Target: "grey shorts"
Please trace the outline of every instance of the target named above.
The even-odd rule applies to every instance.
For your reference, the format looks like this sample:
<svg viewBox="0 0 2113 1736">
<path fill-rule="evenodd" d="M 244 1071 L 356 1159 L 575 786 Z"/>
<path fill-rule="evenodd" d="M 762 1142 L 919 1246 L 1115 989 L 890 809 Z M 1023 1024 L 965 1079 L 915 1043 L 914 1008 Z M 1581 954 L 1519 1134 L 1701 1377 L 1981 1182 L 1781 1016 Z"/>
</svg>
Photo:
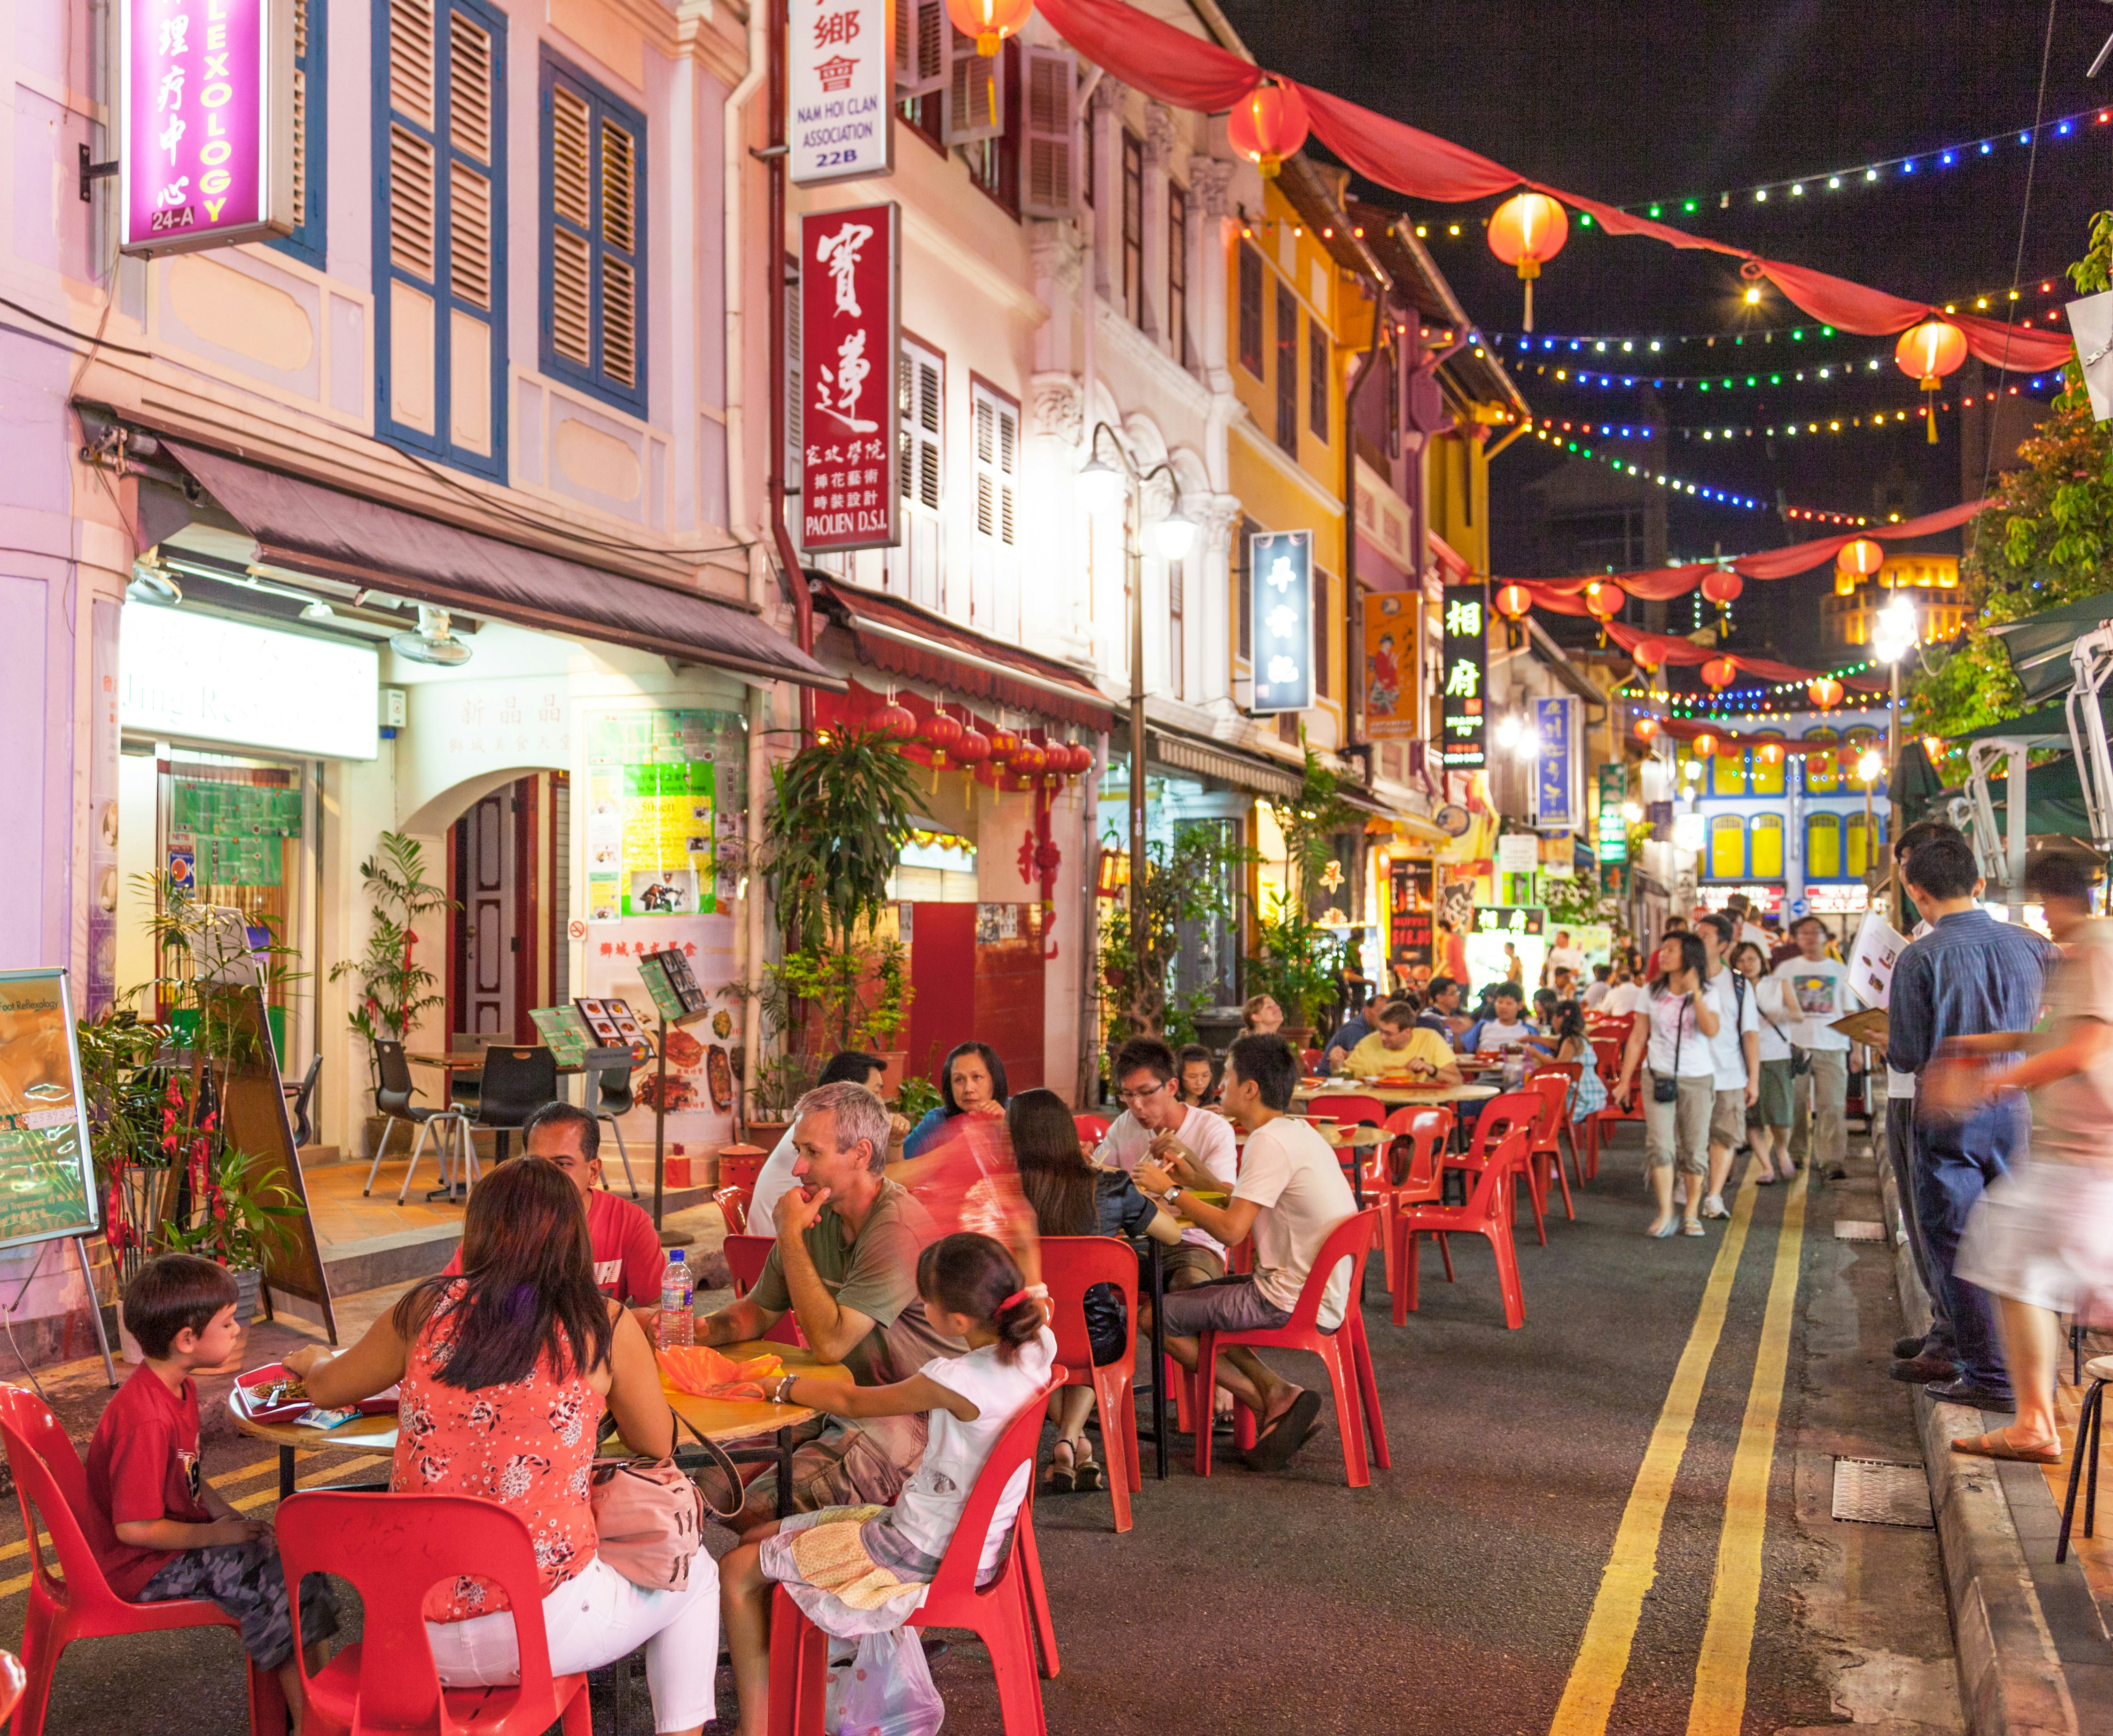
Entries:
<svg viewBox="0 0 2113 1736">
<path fill-rule="evenodd" d="M 1162 1277 L 1168 1290 L 1189 1288 L 1222 1277 L 1225 1272 L 1224 1256 L 1197 1243 L 1184 1240 L 1162 1250 Z"/>
<path fill-rule="evenodd" d="M 1260 1294 L 1253 1274 L 1236 1274 L 1212 1280 L 1200 1286 L 1167 1295 L 1161 1312 L 1166 1333 L 1173 1337 L 1193 1338 L 1207 1330 L 1234 1332 L 1279 1329 L 1289 1323 L 1292 1312 L 1277 1308 Z"/>
<path fill-rule="evenodd" d="M 831 1418 L 817 1434 L 796 1446 L 792 1455 L 790 1505 L 795 1512 L 810 1512 L 831 1506 L 892 1505 L 916 1465 L 899 1466 L 874 1437 L 854 1425 Z M 748 1485 L 745 1499 L 751 1506 L 776 1502 L 778 1472 L 774 1466 Z"/>
<path fill-rule="evenodd" d="M 244 1651 L 261 1669 L 276 1670 L 293 1658 L 294 1648 L 288 1597 L 281 1558 L 267 1542 L 216 1545 L 180 1552 L 158 1569 L 138 1595 L 137 1601 L 146 1603 L 194 1598 L 208 1599 L 238 1622 Z M 313 1574 L 306 1580 L 301 1601 L 302 1642 L 314 1643 L 337 1632 L 337 1610 L 323 1578 Z"/>
</svg>

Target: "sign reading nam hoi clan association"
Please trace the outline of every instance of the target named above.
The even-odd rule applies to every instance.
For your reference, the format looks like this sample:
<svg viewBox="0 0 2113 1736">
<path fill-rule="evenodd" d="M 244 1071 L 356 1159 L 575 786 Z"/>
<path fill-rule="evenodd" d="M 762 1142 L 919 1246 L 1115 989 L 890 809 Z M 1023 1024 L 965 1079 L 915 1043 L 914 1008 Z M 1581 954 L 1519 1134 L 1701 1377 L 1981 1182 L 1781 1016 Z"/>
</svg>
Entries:
<svg viewBox="0 0 2113 1736">
<path fill-rule="evenodd" d="M 796 185 L 814 185 L 892 171 L 891 0 L 789 0 L 787 45 L 789 159 L 789 179 Z"/>
<path fill-rule="evenodd" d="M 121 0 L 119 19 L 120 96 L 121 249 L 146 255 L 214 247 L 290 233 L 294 227 L 294 40 L 293 0 Z"/>
<path fill-rule="evenodd" d="M 892 202 L 802 216 L 801 247 L 801 547 L 818 552 L 893 546 L 898 541 L 899 215 Z"/>
</svg>

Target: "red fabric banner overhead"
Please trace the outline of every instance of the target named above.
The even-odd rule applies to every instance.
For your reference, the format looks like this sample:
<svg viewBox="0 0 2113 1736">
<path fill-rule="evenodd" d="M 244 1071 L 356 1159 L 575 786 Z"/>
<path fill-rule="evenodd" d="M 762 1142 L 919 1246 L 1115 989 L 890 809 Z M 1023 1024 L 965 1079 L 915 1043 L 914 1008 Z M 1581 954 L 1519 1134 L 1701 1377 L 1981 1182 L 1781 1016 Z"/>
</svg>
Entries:
<svg viewBox="0 0 2113 1736">
<path fill-rule="evenodd" d="M 2065 365 L 2073 351 L 2070 338 L 2057 333 L 2011 328 L 1998 320 L 1942 313 L 1941 309 L 1810 269 L 1759 258 L 1750 251 L 1651 221 L 1527 177 L 1476 153 L 1310 86 L 1295 85 L 1308 106 L 1313 135 L 1357 173 L 1410 197 L 1463 203 L 1528 185 L 1589 215 L 1610 235 L 1645 236 L 1684 250 L 1705 250 L 1753 263 L 1789 300 L 1813 318 L 1860 335 L 1892 335 L 1930 317 L 1950 318 L 1965 334 L 1970 351 L 1987 364 L 2031 373 Z M 1038 10 L 1076 51 L 1122 82 L 1170 104 L 1209 113 L 1227 110 L 1250 91 L 1263 74 L 1250 62 L 1116 0 L 1038 0 Z"/>
<path fill-rule="evenodd" d="M 1654 633 L 1619 623 L 1609 623 L 1605 629 L 1609 638 L 1634 657 L 1641 654 L 1655 666 L 1695 666 L 1718 658 L 1729 659 L 1741 676 L 1769 683 L 1808 683 L 1831 672 L 1808 669 L 1768 660 L 1697 645 L 1685 638 Z M 1837 677 L 1850 686 L 1874 690 L 1879 684 L 1864 678 Z"/>
</svg>

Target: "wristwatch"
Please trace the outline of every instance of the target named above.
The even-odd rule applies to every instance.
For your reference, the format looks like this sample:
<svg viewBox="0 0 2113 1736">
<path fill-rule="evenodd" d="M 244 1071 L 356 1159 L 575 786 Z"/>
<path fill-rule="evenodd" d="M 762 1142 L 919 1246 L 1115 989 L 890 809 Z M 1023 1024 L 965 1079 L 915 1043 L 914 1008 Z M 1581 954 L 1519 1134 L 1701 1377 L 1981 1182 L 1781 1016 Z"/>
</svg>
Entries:
<svg viewBox="0 0 2113 1736">
<path fill-rule="evenodd" d="M 1170 1186 L 1161 1197 L 1163 1204 L 1171 1206 L 1175 1203 L 1184 1190 L 1180 1185 L 1175 1184 Z"/>
</svg>

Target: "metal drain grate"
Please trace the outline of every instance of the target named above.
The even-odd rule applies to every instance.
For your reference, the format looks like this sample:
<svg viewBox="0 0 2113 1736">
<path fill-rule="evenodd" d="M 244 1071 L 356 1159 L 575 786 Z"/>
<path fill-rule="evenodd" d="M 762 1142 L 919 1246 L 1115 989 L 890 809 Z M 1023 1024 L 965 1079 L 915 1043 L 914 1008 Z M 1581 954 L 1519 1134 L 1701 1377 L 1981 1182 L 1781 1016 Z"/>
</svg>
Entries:
<svg viewBox="0 0 2113 1736">
<path fill-rule="evenodd" d="M 1844 1458 L 1836 1458 L 1831 1516 L 1841 1521 L 1932 1528 L 1934 1525 L 1925 1471 L 1920 1464 Z"/>
<path fill-rule="evenodd" d="M 1879 1222 L 1837 1219 L 1832 1227 L 1835 1239 L 1855 1241 L 1883 1241 L 1885 1238 L 1885 1227 Z"/>
</svg>

